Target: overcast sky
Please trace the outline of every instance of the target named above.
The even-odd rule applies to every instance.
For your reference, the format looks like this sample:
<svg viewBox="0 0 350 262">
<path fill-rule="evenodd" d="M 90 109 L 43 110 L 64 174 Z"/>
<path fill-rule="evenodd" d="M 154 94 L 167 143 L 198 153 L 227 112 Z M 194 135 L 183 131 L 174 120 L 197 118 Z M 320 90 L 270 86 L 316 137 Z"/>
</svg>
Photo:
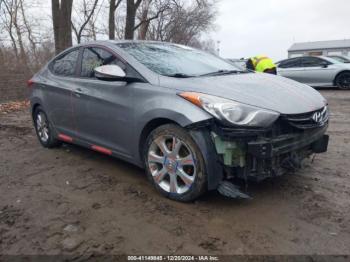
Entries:
<svg viewBox="0 0 350 262">
<path fill-rule="evenodd" d="M 350 0 L 220 0 L 219 7 L 219 12 L 217 22 L 217 29 L 211 35 L 215 41 L 221 40 L 220 49 L 221 49 L 220 56 L 228 58 L 236 58 L 247 57 L 262 54 L 267 55 L 277 60 L 287 57 L 287 49 L 295 42 L 343 39 L 350 39 Z"/>
<path fill-rule="evenodd" d="M 279 60 L 287 57 L 287 50 L 294 42 L 317 41 L 323 40 L 350 39 L 350 0 L 218 0 L 218 13 L 216 23 L 216 27 L 210 35 L 215 41 L 221 41 L 220 48 L 221 49 L 220 56 L 227 58 L 237 58 L 254 56 L 260 54 L 269 56 L 275 60 Z M 51 9 L 49 0 L 31 0 L 36 9 L 33 17 L 39 20 L 46 19 L 46 23 L 39 21 L 37 22 L 51 25 L 50 17 Z M 100 0 L 101 3 L 107 4 L 108 0 Z M 105 17 L 107 13 L 103 16 L 101 11 L 100 16 Z M 75 4 L 80 1 L 75 0 Z"/>
</svg>

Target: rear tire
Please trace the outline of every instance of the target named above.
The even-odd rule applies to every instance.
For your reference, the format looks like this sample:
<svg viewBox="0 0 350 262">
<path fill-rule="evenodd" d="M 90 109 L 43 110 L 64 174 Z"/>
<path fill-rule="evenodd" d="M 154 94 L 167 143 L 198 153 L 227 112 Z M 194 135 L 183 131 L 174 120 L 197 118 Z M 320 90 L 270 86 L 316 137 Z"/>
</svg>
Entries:
<svg viewBox="0 0 350 262">
<path fill-rule="evenodd" d="M 342 90 L 349 90 L 350 88 L 350 71 L 348 72 L 343 72 L 339 74 L 336 78 L 335 83 L 338 88 Z"/>
<path fill-rule="evenodd" d="M 43 147 L 48 148 L 52 148 L 60 146 L 62 142 L 56 139 L 55 134 L 53 127 L 48 118 L 46 113 L 44 111 L 41 106 L 37 106 L 33 114 L 33 119 L 36 132 L 38 138 Z"/>
<path fill-rule="evenodd" d="M 203 157 L 201 152 L 189 133 L 184 129 L 174 124 L 167 124 L 157 128 L 151 132 L 147 139 L 144 149 L 144 159 L 148 178 L 159 192 L 166 197 L 177 201 L 186 202 L 193 201 L 205 192 L 207 188 L 207 177 Z"/>
</svg>

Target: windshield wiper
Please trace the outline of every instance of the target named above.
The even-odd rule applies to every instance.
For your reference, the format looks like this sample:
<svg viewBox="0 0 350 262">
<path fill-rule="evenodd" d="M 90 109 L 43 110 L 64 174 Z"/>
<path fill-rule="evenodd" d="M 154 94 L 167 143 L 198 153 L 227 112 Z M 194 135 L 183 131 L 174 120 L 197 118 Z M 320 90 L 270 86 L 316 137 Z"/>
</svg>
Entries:
<svg viewBox="0 0 350 262">
<path fill-rule="evenodd" d="M 201 76 L 210 76 L 223 75 L 234 74 L 245 73 L 248 71 L 234 70 L 220 70 L 216 71 L 200 75 Z"/>
<path fill-rule="evenodd" d="M 248 71 L 236 70 L 219 70 L 217 71 L 208 73 L 200 75 L 189 75 L 182 73 L 166 74 L 164 75 L 168 77 L 181 78 L 200 77 L 205 76 L 209 76 L 224 75 L 233 74 L 248 73 Z"/>
<path fill-rule="evenodd" d="M 166 74 L 165 76 L 169 77 L 180 78 L 188 78 L 193 77 L 195 76 L 185 74 L 183 73 L 176 73 L 172 74 L 168 74 L 170 75 Z"/>
</svg>

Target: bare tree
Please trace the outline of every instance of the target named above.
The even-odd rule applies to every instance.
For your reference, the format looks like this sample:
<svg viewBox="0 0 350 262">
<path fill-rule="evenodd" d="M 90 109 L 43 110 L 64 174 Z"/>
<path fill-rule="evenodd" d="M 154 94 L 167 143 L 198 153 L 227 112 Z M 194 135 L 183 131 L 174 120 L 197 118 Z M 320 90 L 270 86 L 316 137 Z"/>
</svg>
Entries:
<svg viewBox="0 0 350 262">
<path fill-rule="evenodd" d="M 134 39 L 134 34 L 136 19 L 136 13 L 142 1 L 142 0 L 133 0 L 127 0 L 126 23 L 125 21 L 125 39 Z"/>
<path fill-rule="evenodd" d="M 115 33 L 116 29 L 115 24 L 115 12 L 117 8 L 118 8 L 122 1 L 123 0 L 110 0 L 109 11 L 109 39 L 114 40 L 115 38 Z"/>
<path fill-rule="evenodd" d="M 49 32 L 44 33 L 45 27 L 38 25 L 35 19 L 30 15 L 32 3 L 22 0 L 0 0 L 1 7 L 0 16 L 1 45 L 0 49 L 3 48 L 7 54 L 8 58 L 11 53 L 16 59 L 12 59 L 13 67 L 22 68 L 19 70 L 28 70 L 33 73 L 42 63 L 47 61 L 40 60 L 37 50 L 39 45 L 46 40 L 44 36 L 49 34 Z M 38 40 L 36 34 L 40 31 L 40 41 Z M 12 48 L 9 48 L 9 42 Z"/>
<path fill-rule="evenodd" d="M 52 6 L 52 15 L 54 35 L 55 47 L 56 54 L 67 48 L 72 46 L 72 39 L 71 20 L 72 8 L 73 0 L 66 0 L 62 1 L 58 0 L 51 0 Z"/>
<path fill-rule="evenodd" d="M 152 0 L 144 0 L 142 6 L 141 14 L 140 15 L 139 19 L 140 21 L 138 25 L 136 26 L 135 26 L 134 30 L 140 27 L 139 31 L 139 35 L 138 38 L 141 39 L 145 39 L 147 34 L 148 28 L 150 21 L 148 21 L 148 19 L 149 11 Z"/>
<path fill-rule="evenodd" d="M 25 65 L 27 65 L 27 57 L 25 45 L 25 33 L 29 33 L 25 29 L 29 25 L 26 19 L 23 8 L 22 0 L 4 0 L 0 2 L 4 7 L 2 10 L 1 16 L 3 29 L 7 32 L 11 42 L 15 56 Z"/>
<path fill-rule="evenodd" d="M 12 4 L 13 10 L 12 9 L 13 21 L 12 21 L 16 32 L 18 45 L 20 49 L 20 57 L 22 61 L 26 64 L 27 64 L 26 58 L 26 54 L 22 35 L 21 26 L 19 19 L 19 10 L 20 6 L 19 4 L 19 0 L 11 0 Z"/>
<path fill-rule="evenodd" d="M 101 10 L 105 8 L 106 6 L 103 5 L 103 1 L 104 2 L 103 0 L 99 2 L 102 2 L 99 6 L 96 6 L 96 10 L 93 14 L 91 18 L 88 23 L 88 25 L 85 29 L 86 33 L 86 37 L 87 39 L 91 39 L 95 41 L 97 40 L 99 34 L 104 34 L 107 32 L 103 30 L 101 30 L 100 26 L 102 26 L 102 21 L 105 22 L 104 16 L 100 16 L 100 14 Z"/>
<path fill-rule="evenodd" d="M 25 29 L 28 37 L 29 45 L 30 43 L 30 48 L 33 54 L 36 61 L 37 62 L 38 62 L 37 57 L 37 46 L 35 38 L 33 32 L 32 26 L 28 20 L 25 11 L 26 7 L 24 5 L 23 0 L 19 0 L 19 2 L 21 13 L 22 16 L 24 29 Z"/>
<path fill-rule="evenodd" d="M 167 41 L 198 46 L 201 42 L 203 33 L 211 29 L 215 16 L 215 0 L 105 0 L 74 0 L 74 5 L 72 0 L 51 0 L 52 6 L 52 16 L 55 47 L 57 53 L 72 45 L 72 32 L 78 43 L 85 39 L 97 39 L 102 35 L 108 35 L 110 39 L 120 38 L 133 39 L 135 35 L 139 39 L 145 39 Z M 42 41 L 50 42 L 50 30 L 38 25 L 38 21 L 31 12 L 30 2 L 26 0 L 0 0 L 0 24 L 1 36 L 4 40 L 4 45 L 6 49 L 10 43 L 18 61 L 35 58 Z M 101 11 L 105 15 L 98 15 Z M 44 34 L 47 38 L 42 40 Z"/>
<path fill-rule="evenodd" d="M 150 23 L 154 20 L 160 17 L 160 15 L 167 11 L 171 11 L 171 4 L 172 0 L 144 0 L 142 6 L 141 12 L 139 18 L 139 23 L 134 27 L 134 31 L 138 29 L 139 29 L 138 36 L 138 38 L 143 40 L 147 38 L 146 37 L 149 27 Z"/>
<path fill-rule="evenodd" d="M 94 0 L 91 9 L 89 6 L 87 0 L 83 0 L 83 11 L 82 9 L 83 15 L 83 20 L 80 26 L 78 26 L 74 25 L 74 22 L 72 20 L 72 27 L 76 37 L 77 42 L 81 44 L 81 40 L 83 32 L 94 14 L 97 5 L 99 0 Z"/>
<path fill-rule="evenodd" d="M 88 34 L 90 38 L 92 38 L 95 42 L 97 39 L 97 32 L 96 23 L 96 19 L 90 19 L 88 23 L 90 29 L 88 30 Z"/>
<path fill-rule="evenodd" d="M 116 10 L 115 17 L 115 22 L 116 20 L 115 27 L 116 25 L 115 31 L 116 35 L 116 39 L 124 39 L 125 37 L 125 31 L 126 13 L 126 3 L 127 2 L 123 1 L 119 8 Z"/>
<path fill-rule="evenodd" d="M 72 34 L 76 36 L 77 42 L 109 36 L 111 40 L 115 38 L 121 39 L 125 38 L 132 39 L 136 36 L 140 39 L 147 39 L 174 42 L 193 46 L 215 52 L 215 42 L 205 37 L 206 32 L 213 29 L 213 25 L 216 12 L 215 4 L 217 0 L 74 0 L 74 5 L 72 0 L 51 0 L 53 30 L 47 26 L 44 15 L 38 16 L 38 8 L 49 7 L 49 1 L 35 0 L 0 0 L 0 63 L 3 69 L 0 73 L 1 78 L 6 86 L 3 90 L 0 82 L 0 92 L 6 92 L 6 87 L 16 88 L 23 91 L 22 83 L 27 79 L 53 56 L 55 51 L 57 53 L 71 46 L 73 41 Z M 13 99 L 23 98 L 25 94 L 20 92 Z M 49 22 L 52 18 L 47 18 Z"/>
<path fill-rule="evenodd" d="M 17 8 L 15 8 L 15 5 L 14 0 L 3 0 L 1 3 L 3 4 L 4 8 L 1 9 L 1 13 L 2 25 L 3 29 L 7 32 L 10 39 L 13 50 L 16 57 L 17 58 L 19 57 L 17 43 L 16 33 L 14 27 L 14 21 L 17 16 L 13 14 Z"/>
<path fill-rule="evenodd" d="M 185 5 L 181 0 L 173 0 L 173 4 L 170 11 L 160 14 L 158 18 L 150 25 L 149 36 L 150 39 L 163 41 L 174 42 L 187 45 L 199 45 L 201 34 L 207 31 L 212 27 L 216 14 L 215 3 L 216 5 L 216 0 L 196 0 L 190 5 Z"/>
</svg>

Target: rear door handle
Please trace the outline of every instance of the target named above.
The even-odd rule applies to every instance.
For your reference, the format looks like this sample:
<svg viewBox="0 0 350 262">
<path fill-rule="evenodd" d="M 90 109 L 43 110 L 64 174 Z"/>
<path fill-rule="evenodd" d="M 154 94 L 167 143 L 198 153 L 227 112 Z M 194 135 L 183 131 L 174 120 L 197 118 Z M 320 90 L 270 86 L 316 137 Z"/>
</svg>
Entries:
<svg viewBox="0 0 350 262">
<path fill-rule="evenodd" d="M 74 93 L 77 97 L 81 97 L 79 96 L 84 93 L 82 89 L 81 88 L 77 88 L 78 89 L 75 89 Z"/>
</svg>

